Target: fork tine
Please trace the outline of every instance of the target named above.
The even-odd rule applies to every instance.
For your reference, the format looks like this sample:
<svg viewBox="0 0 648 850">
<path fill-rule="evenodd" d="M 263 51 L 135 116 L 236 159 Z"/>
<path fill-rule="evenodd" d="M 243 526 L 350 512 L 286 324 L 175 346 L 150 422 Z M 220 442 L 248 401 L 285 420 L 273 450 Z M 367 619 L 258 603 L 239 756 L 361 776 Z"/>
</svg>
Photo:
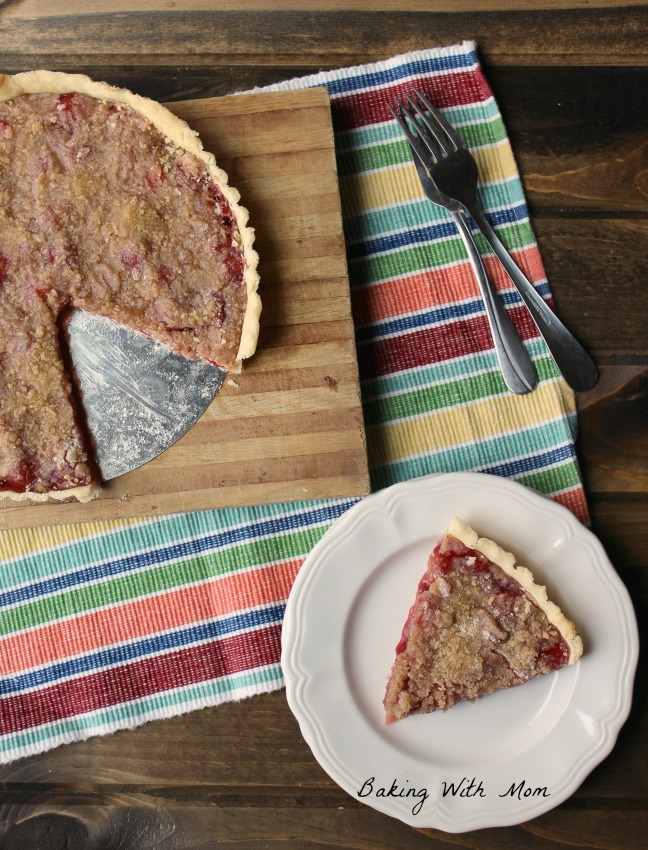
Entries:
<svg viewBox="0 0 648 850">
<path fill-rule="evenodd" d="M 430 166 L 430 157 L 433 165 L 437 163 L 442 159 L 445 154 L 443 148 L 437 141 L 435 137 L 425 130 L 412 107 L 405 105 L 401 100 L 397 101 L 400 111 L 401 116 L 405 122 L 409 119 L 408 128 L 411 128 L 408 137 L 411 143 L 415 138 L 417 146 L 417 155 L 427 170 Z M 406 95 L 408 101 L 411 99 Z"/>
<path fill-rule="evenodd" d="M 388 108 L 391 113 L 410 142 L 413 140 L 409 137 L 413 136 L 403 116 L 403 106 L 400 100 L 397 99 L 396 102 L 399 112 L 394 109 L 391 104 L 388 104 Z"/>
<path fill-rule="evenodd" d="M 417 125 L 425 142 L 430 149 L 436 148 L 435 155 L 438 160 L 442 155 L 446 156 L 454 151 L 454 147 L 448 144 L 448 140 L 440 130 L 439 125 L 434 123 L 422 108 L 420 104 L 408 95 L 405 95 L 410 106 L 409 113 L 413 122 L 417 114 L 425 126 L 425 128 L 420 128 L 420 123 Z M 428 133 L 426 134 L 424 129 L 427 128 Z"/>
<path fill-rule="evenodd" d="M 434 118 L 443 129 L 448 137 L 458 149 L 465 147 L 464 143 L 450 123 L 446 119 L 443 115 L 437 108 L 433 106 L 429 99 L 415 87 L 414 91 L 417 96 L 422 102 L 428 110 L 430 115 Z"/>
<path fill-rule="evenodd" d="M 396 101 L 400 114 L 395 111 L 388 103 L 388 108 L 398 123 L 415 153 L 423 166 L 427 169 L 426 161 L 428 157 L 428 152 L 425 146 L 421 142 L 420 136 L 415 134 L 410 128 L 404 116 L 409 114 L 404 105 L 400 100 Z"/>
</svg>

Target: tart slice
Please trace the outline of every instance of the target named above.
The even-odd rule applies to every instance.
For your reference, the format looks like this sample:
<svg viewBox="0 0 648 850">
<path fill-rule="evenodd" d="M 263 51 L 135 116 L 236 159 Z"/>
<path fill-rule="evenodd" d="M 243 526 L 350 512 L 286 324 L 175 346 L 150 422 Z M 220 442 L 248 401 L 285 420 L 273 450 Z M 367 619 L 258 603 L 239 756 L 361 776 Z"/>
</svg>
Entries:
<svg viewBox="0 0 648 850">
<path fill-rule="evenodd" d="M 257 292 L 257 259 L 247 213 L 224 173 L 188 125 L 159 103 L 84 76 L 35 70 L 11 76 L 0 75 L 0 498 L 92 497 L 95 480 L 91 452 L 84 439 L 69 378 L 59 345 L 61 324 L 67 310 L 76 307 L 113 320 L 148 335 L 182 355 L 236 371 L 256 348 L 261 304 Z"/>
<path fill-rule="evenodd" d="M 491 540 L 482 538 L 458 518 L 453 518 L 447 531 L 429 558 L 426 572 L 419 584 L 415 600 L 404 626 L 384 698 L 387 724 L 412 714 L 447 710 L 462 700 L 472 701 L 496 691 L 520 685 L 538 676 L 575 663 L 581 657 L 583 646 L 574 626 L 554 603 L 548 600 L 545 588 L 536 584 L 528 568 L 517 565 L 515 557 Z"/>
</svg>

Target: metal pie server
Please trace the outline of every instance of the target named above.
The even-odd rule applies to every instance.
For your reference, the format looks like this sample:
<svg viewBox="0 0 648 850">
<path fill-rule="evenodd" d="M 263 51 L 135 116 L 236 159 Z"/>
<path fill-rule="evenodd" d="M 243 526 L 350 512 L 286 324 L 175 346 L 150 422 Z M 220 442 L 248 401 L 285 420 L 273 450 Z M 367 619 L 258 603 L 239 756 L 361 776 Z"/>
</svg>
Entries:
<svg viewBox="0 0 648 850">
<path fill-rule="evenodd" d="M 93 443 L 93 455 L 102 480 L 107 481 L 136 469 L 159 455 L 179 439 L 199 419 L 218 392 L 227 372 L 202 361 L 195 361 L 175 354 L 154 340 L 110 320 L 73 309 L 66 324 L 67 345 L 86 420 L 85 424 Z"/>
</svg>

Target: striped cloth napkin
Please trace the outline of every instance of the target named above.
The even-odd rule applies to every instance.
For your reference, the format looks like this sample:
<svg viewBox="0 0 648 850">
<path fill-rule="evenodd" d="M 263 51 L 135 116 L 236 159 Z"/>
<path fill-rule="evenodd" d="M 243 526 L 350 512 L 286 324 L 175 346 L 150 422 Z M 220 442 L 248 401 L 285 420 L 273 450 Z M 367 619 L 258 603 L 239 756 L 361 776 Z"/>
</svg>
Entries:
<svg viewBox="0 0 648 850">
<path fill-rule="evenodd" d="M 483 177 L 482 199 L 500 234 L 544 296 L 550 295 L 516 167 L 498 108 L 482 72 L 473 42 L 400 56 L 384 62 L 291 81 L 275 88 L 327 85 L 331 99 L 373 489 L 434 472 L 474 470 L 508 476 L 559 500 L 586 522 L 587 510 L 574 450 L 575 405 L 519 299 L 496 262 L 487 258 L 486 265 L 533 357 L 541 380 L 534 393 L 519 398 L 507 392 L 498 370 L 476 284 L 451 221 L 423 198 L 405 142 L 386 105 L 415 84 L 440 106 L 474 150 Z M 5 762 L 59 745 L 281 687 L 280 636 L 284 607 L 295 575 L 312 546 L 357 499 L 327 500 L 180 514 L 153 519 L 80 524 L 0 533 L 0 759 Z"/>
</svg>

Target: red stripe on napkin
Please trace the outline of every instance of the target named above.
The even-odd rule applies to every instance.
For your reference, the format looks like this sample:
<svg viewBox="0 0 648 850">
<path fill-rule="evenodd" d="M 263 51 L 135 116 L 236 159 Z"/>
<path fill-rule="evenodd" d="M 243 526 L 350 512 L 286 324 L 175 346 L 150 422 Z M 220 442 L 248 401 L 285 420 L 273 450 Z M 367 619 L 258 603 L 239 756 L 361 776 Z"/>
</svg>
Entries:
<svg viewBox="0 0 648 850">
<path fill-rule="evenodd" d="M 474 318 L 437 325 L 397 336 L 377 340 L 358 347 L 358 358 L 361 372 L 366 379 L 453 359 L 492 349 L 492 339 L 486 316 L 479 316 Z M 522 339 L 534 338 L 538 332 L 523 306 L 508 310 L 509 315 Z"/>
<path fill-rule="evenodd" d="M 389 86 L 350 95 L 333 96 L 331 100 L 331 106 L 336 132 L 383 122 L 394 120 L 387 104 L 393 104 L 397 98 L 404 99 L 407 93 L 411 94 L 413 88 L 417 88 L 425 93 L 430 92 L 430 82 L 434 85 L 434 105 L 441 108 L 448 106 L 458 106 L 486 100 L 492 96 L 492 91 L 482 75 L 476 71 L 470 71 L 415 78 Z"/>
<path fill-rule="evenodd" d="M 281 625 L 277 624 L 270 627 L 173 652 L 87 675 L 46 688 L 10 696 L 0 700 L 0 727 L 5 735 L 77 715 L 85 714 L 119 704 L 133 701 L 157 693 L 265 666 L 279 661 Z"/>
</svg>

